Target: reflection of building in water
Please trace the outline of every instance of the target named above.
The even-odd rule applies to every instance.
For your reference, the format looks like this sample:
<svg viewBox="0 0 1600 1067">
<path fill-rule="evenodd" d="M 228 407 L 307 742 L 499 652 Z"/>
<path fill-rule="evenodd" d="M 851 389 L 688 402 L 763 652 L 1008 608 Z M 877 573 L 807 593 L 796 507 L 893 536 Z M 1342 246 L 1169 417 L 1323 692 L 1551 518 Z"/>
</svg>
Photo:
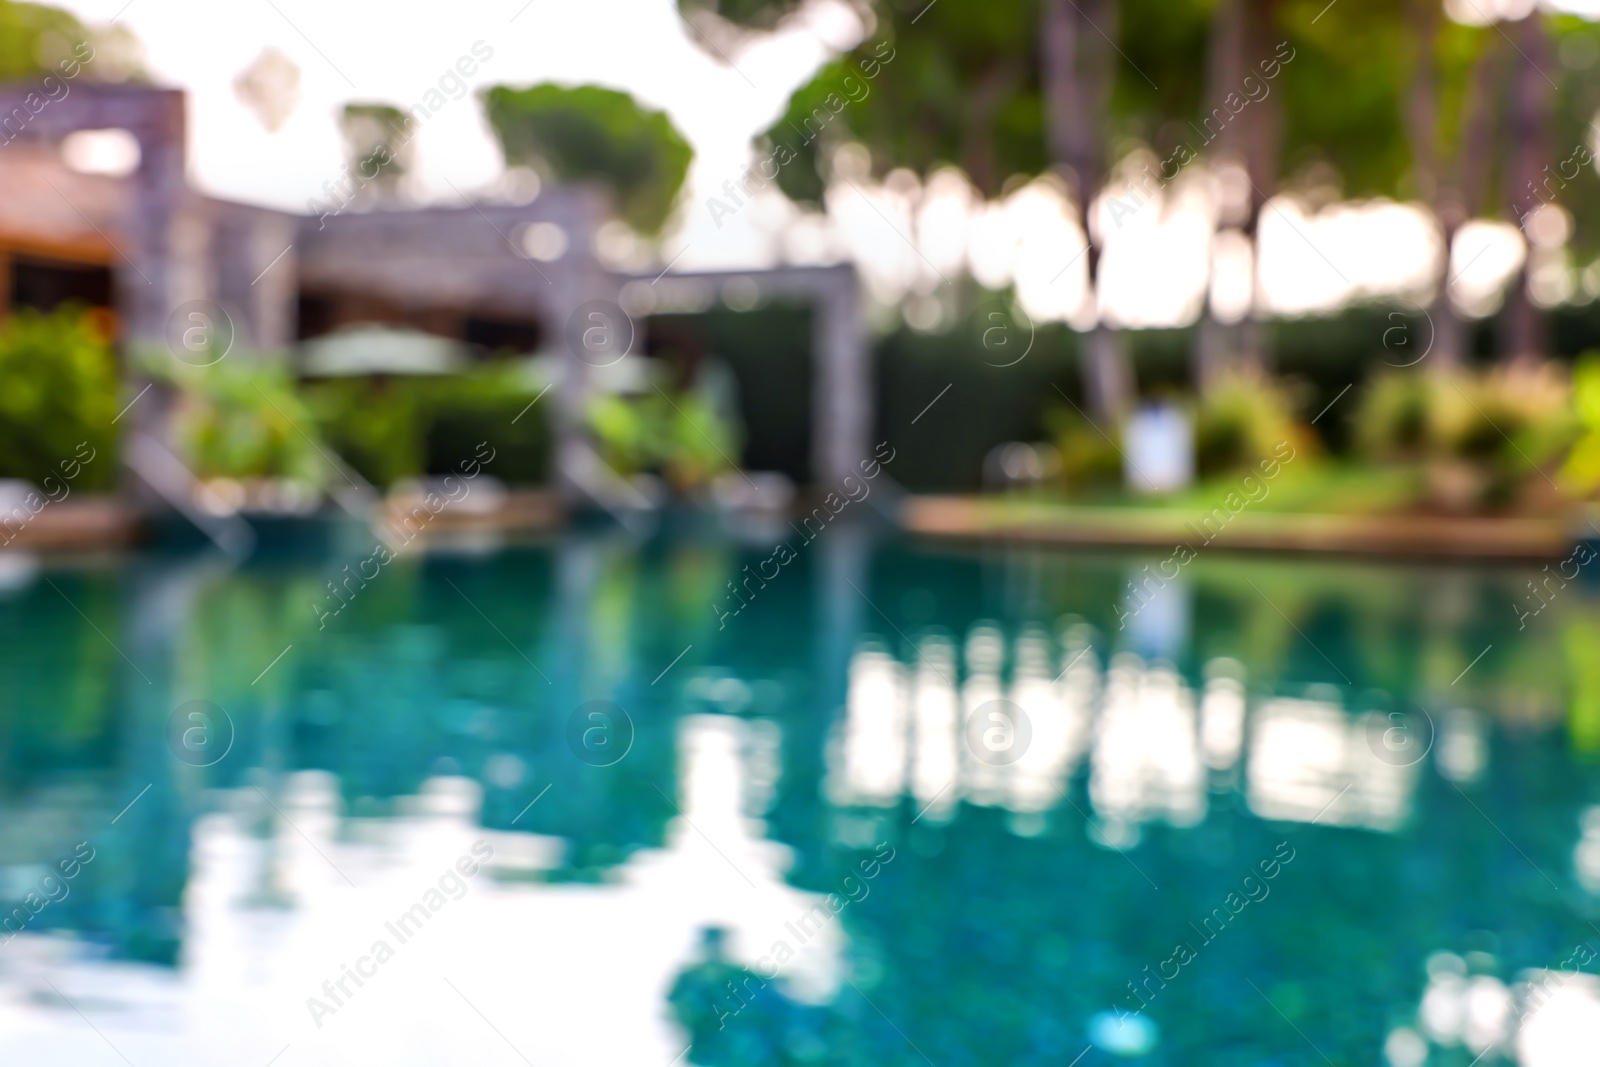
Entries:
<svg viewBox="0 0 1600 1067">
<path fill-rule="evenodd" d="M 315 770 L 261 778 L 273 800 L 248 785 L 218 794 L 221 810 L 201 817 L 188 836 L 187 884 L 180 904 L 186 933 L 178 969 L 110 961 L 65 939 L 25 933 L 0 952 L 0 1063 L 99 1063 L 109 1054 L 101 1037 L 139 1064 L 265 1063 L 289 1043 L 295 1064 L 323 1067 L 354 1063 L 492 1063 L 506 1060 L 506 1043 L 540 1064 L 669 1063 L 686 1040 L 661 1006 L 709 926 L 728 929 L 731 959 L 751 970 L 783 940 L 789 947 L 776 982 L 786 996 L 805 1002 L 832 999 L 842 983 L 846 928 L 824 893 L 803 892 L 784 883 L 790 849 L 767 839 L 757 806 L 772 784 L 747 781 L 748 762 L 776 764 L 777 727 L 718 714 L 682 718 L 676 738 L 677 787 L 662 779 L 676 811 L 663 849 L 639 849 L 597 884 L 554 880 L 570 843 L 559 837 L 481 827 L 482 787 L 465 777 L 429 777 L 415 795 L 398 798 L 388 819 L 351 817 L 333 775 Z M 311 1014 L 306 1005 L 330 979 L 340 994 L 333 1016 Z M 256 907 L 263 879 L 285 887 L 283 906 Z M 459 879 L 458 860 L 492 847 L 492 857 Z M 378 941 L 388 944 L 389 961 L 372 962 Z M 68 1001 L 95 1021 L 90 1030 Z"/>
<path fill-rule="evenodd" d="M 1013 824 L 1025 833 L 1036 816 L 1061 804 L 1077 771 L 1087 769 L 1088 797 L 1102 838 L 1113 843 L 1130 840 L 1139 825 L 1154 820 L 1190 827 L 1205 818 L 1210 788 L 1223 788 L 1242 775 L 1251 809 L 1261 817 L 1393 831 L 1408 815 L 1418 769 L 1372 747 L 1386 725 L 1375 713 L 1342 708 L 1335 689 L 1301 698 L 1271 698 L 1251 707 L 1237 662 L 1217 659 L 1206 670 L 1209 680 L 1198 694 L 1173 667 L 1123 653 L 1105 669 L 1081 632 L 1069 632 L 1059 643 L 1035 625 L 1009 637 L 992 623 L 979 623 L 959 643 L 934 633 L 919 639 L 913 662 L 902 663 L 877 643 L 861 644 L 851 658 L 846 709 L 829 746 L 826 794 L 835 805 L 887 808 L 909 795 L 921 817 L 936 823 L 952 817 L 958 801 L 1006 808 L 1024 819 Z M 1440 742 L 1430 754 L 1447 778 L 1466 782 L 1481 776 L 1487 759 L 1482 717 L 1462 709 L 1440 717 Z M 1026 749 L 1012 762 L 983 757 L 971 747 L 988 722 L 969 729 L 969 717 L 986 714 L 996 700 L 1014 704 L 1026 715 Z"/>
</svg>

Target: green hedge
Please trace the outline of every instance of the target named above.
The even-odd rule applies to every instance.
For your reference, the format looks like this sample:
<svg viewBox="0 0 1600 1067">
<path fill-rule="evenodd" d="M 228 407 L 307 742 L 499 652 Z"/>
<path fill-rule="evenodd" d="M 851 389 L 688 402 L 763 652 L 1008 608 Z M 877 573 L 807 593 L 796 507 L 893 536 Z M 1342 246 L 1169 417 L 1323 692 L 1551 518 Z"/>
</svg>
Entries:
<svg viewBox="0 0 1600 1067">
<path fill-rule="evenodd" d="M 83 466 L 72 484 L 79 490 L 107 489 L 115 483 L 117 466 L 113 456 L 118 427 L 111 425 L 119 409 L 118 375 L 112 350 L 79 305 L 66 305 L 47 315 L 30 309 L 17 309 L 0 329 L 0 477 L 24 479 L 39 485 L 48 475 L 60 476 L 60 463 L 71 460 L 80 444 L 86 442 L 94 450 L 95 460 Z"/>
<path fill-rule="evenodd" d="M 510 484 L 539 484 L 548 481 L 551 451 L 545 400 L 523 413 L 538 392 L 530 389 L 519 368 L 507 366 L 442 377 L 362 378 L 320 380 L 303 383 L 302 392 L 321 432 L 345 460 L 376 486 L 386 488 L 405 478 L 454 472 L 462 460 L 473 455 L 479 442 L 488 441 L 497 455 L 486 471 Z"/>
</svg>

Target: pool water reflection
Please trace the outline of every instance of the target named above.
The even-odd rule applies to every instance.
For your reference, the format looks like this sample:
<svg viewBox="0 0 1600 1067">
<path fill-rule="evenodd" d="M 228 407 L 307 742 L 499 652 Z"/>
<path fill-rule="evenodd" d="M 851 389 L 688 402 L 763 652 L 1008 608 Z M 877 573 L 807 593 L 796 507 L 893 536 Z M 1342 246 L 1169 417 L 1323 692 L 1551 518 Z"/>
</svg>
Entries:
<svg viewBox="0 0 1600 1067">
<path fill-rule="evenodd" d="M 1466 1064 L 1498 1057 L 1532 1067 L 1600 1064 L 1600 595 L 1576 587 L 1532 620 L 1516 609 L 1532 569 L 1420 568 L 1229 557 L 1204 558 L 1130 613 L 1143 557 L 919 545 L 840 525 L 731 618 L 715 611 L 770 546 L 703 532 L 638 541 L 595 533 L 510 549 L 464 544 L 397 560 L 332 619 L 316 613 L 354 556 L 258 561 L 238 570 L 209 559 L 155 557 L 45 566 L 6 556 L 0 598 L 4 779 L 0 786 L 0 1062 L 53 1064 L 858 1063 Z"/>
</svg>

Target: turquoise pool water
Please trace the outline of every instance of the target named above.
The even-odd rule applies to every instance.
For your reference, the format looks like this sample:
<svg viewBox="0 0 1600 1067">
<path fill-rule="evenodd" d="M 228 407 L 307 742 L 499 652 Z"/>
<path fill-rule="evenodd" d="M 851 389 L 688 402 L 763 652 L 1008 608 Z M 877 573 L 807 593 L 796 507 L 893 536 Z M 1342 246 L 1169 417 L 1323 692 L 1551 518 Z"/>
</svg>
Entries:
<svg viewBox="0 0 1600 1067">
<path fill-rule="evenodd" d="M 839 526 L 773 571 L 775 532 L 628 537 L 587 533 L 519 547 L 448 545 L 346 581 L 371 548 L 232 566 L 199 557 L 48 563 L 0 557 L 1 896 L 11 919 L 0 943 L 0 1063 L 105 1064 L 981 1064 L 1596 1064 L 1600 1044 L 1600 596 L 1579 582 L 1528 587 L 1539 568 L 1415 567 L 1210 555 L 1162 585 L 1141 568 L 1164 557 L 927 545 Z"/>
</svg>

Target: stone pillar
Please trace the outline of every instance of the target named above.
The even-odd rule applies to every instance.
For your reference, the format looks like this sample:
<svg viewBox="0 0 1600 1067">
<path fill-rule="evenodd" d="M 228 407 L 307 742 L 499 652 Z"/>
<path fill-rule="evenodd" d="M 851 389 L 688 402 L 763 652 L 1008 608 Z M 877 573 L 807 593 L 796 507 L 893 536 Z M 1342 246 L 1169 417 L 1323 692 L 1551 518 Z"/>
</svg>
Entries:
<svg viewBox="0 0 1600 1067">
<path fill-rule="evenodd" d="M 299 228 L 292 217 L 266 212 L 259 212 L 251 229 L 250 256 L 254 270 L 248 283 L 250 328 L 248 338 L 257 349 L 265 351 L 285 350 L 296 342 L 298 329 L 297 284 L 297 256 L 293 246 Z"/>
<path fill-rule="evenodd" d="M 193 290 L 204 272 L 182 269 L 186 251 L 193 256 L 195 241 L 179 232 L 188 194 L 185 175 L 186 126 L 183 94 L 178 91 L 150 91 L 143 102 L 141 121 L 132 131 L 140 143 L 140 164 L 132 178 L 133 200 L 126 228 L 131 247 L 124 248 L 132 267 L 118 273 L 118 297 L 123 337 L 129 345 L 164 345 L 166 322 L 172 310 L 185 301 L 206 295 Z"/>
<path fill-rule="evenodd" d="M 148 379 L 141 369 L 139 359 L 175 359 L 166 342 L 166 321 L 184 301 L 206 297 L 204 263 L 195 261 L 208 253 L 209 237 L 201 219 L 184 217 L 191 198 L 186 182 L 186 122 L 184 93 L 174 90 L 156 90 L 116 101 L 129 109 L 131 120 L 124 125 L 139 140 L 140 164 L 130 179 L 132 194 L 124 225 L 126 262 L 115 273 L 124 378 L 124 403 L 134 403 L 123 419 L 125 462 L 136 454 L 126 443 L 137 435 L 146 436 L 172 450 L 172 390 Z M 123 493 L 134 508 L 149 516 L 171 508 L 160 491 L 128 467 L 122 479 Z"/>
<path fill-rule="evenodd" d="M 853 267 L 831 268 L 818 295 L 813 321 L 814 368 L 811 481 L 822 487 L 836 487 L 845 475 L 859 472 L 859 462 L 869 456 L 876 410 L 870 352 L 863 319 L 859 286 Z"/>
<path fill-rule="evenodd" d="M 204 205 L 212 218 L 210 237 L 213 297 L 228 312 L 236 331 L 236 346 L 243 351 L 278 352 L 293 344 L 297 336 L 297 251 L 294 246 L 299 230 L 295 216 L 235 203 L 208 201 Z"/>
</svg>

